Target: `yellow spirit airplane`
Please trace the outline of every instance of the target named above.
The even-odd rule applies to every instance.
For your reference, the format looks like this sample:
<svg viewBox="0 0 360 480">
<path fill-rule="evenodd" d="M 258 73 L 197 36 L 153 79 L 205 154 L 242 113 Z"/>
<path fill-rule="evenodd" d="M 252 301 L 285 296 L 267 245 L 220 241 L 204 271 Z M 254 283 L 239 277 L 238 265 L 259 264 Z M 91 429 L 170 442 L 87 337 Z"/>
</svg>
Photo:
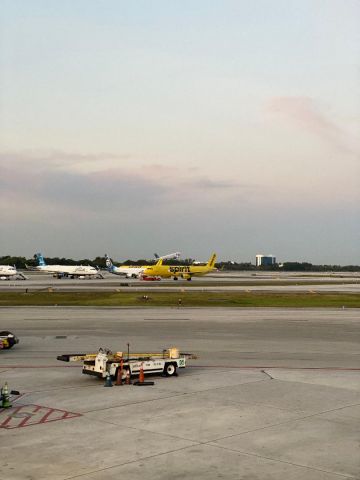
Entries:
<svg viewBox="0 0 360 480">
<path fill-rule="evenodd" d="M 160 258 L 157 264 L 153 266 L 149 266 L 143 271 L 143 275 L 148 276 L 156 276 L 164 278 L 169 278 L 173 277 L 174 280 L 181 278 L 191 281 L 193 276 L 200 276 L 209 273 L 215 269 L 216 254 L 214 253 L 206 264 L 201 266 L 195 265 L 182 266 L 174 265 L 162 265 L 162 259 Z"/>
</svg>

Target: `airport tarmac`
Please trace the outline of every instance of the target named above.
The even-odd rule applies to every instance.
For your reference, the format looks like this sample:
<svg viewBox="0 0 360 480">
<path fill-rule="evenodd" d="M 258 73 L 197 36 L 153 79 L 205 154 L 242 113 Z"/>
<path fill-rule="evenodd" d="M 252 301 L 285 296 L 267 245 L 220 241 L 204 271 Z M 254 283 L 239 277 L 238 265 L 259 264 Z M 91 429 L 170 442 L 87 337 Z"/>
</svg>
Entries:
<svg viewBox="0 0 360 480">
<path fill-rule="evenodd" d="M 288 273 L 277 274 L 265 272 L 260 275 L 249 272 L 245 273 L 222 272 L 201 277 L 194 277 L 191 282 L 184 280 L 163 279 L 159 281 L 143 281 L 136 279 L 128 279 L 106 273 L 104 279 L 72 279 L 66 278 L 58 279 L 51 276 L 32 272 L 24 272 L 28 280 L 1 280 L 0 285 L 0 291 L 38 291 L 50 289 L 54 291 L 72 292 L 79 291 L 127 291 L 131 290 L 140 291 L 209 291 L 213 292 L 230 291 L 247 292 L 252 291 L 263 292 L 327 292 L 360 293 L 360 275 L 346 272 L 340 275 L 311 275 Z"/>
<path fill-rule="evenodd" d="M 0 352 L 0 380 L 21 393 L 10 410 L 0 410 L 0 439 L 1 445 L 0 478 L 12 480 L 98 480 L 123 478 L 127 480 L 166 480 L 170 478 L 269 480 L 327 480 L 360 478 L 360 321 L 360 311 L 356 309 L 314 309 L 126 308 L 9 307 L 0 309 L 0 325 L 18 335 L 21 342 L 11 350 Z M 81 374 L 81 365 L 55 361 L 58 354 L 95 351 L 101 346 L 125 351 L 127 342 L 136 350 L 160 350 L 172 345 L 199 355 L 176 378 L 154 377 L 155 385 L 147 387 L 125 386 L 104 388 L 101 381 Z"/>
</svg>

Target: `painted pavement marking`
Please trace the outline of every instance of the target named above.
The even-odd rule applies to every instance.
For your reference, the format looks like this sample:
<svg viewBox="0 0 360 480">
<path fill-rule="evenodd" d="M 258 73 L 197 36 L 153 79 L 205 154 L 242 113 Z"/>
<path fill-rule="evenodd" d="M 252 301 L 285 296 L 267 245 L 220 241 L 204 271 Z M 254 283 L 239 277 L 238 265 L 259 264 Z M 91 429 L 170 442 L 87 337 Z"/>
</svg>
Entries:
<svg viewBox="0 0 360 480">
<path fill-rule="evenodd" d="M 11 429 L 18 428 L 50 422 L 74 418 L 82 416 L 82 414 L 67 411 L 58 409 L 40 406 L 38 405 L 30 404 L 28 405 L 22 405 L 6 409 L 0 409 L 0 428 Z"/>
</svg>

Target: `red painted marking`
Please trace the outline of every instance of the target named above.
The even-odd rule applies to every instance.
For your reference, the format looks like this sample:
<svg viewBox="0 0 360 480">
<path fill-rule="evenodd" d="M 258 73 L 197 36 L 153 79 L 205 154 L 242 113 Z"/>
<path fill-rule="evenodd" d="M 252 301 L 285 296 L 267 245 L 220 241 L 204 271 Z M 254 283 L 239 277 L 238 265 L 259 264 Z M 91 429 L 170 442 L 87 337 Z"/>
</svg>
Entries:
<svg viewBox="0 0 360 480">
<path fill-rule="evenodd" d="M 65 420 L 67 418 L 71 418 L 71 417 L 73 414 L 69 412 L 65 412 L 61 419 L 59 420 Z"/>
<path fill-rule="evenodd" d="M 32 415 L 30 415 L 26 417 L 20 422 L 20 424 L 16 426 L 19 428 L 25 426 L 28 421 L 32 418 Z"/>
<path fill-rule="evenodd" d="M 0 428 L 10 429 L 26 427 L 26 426 L 37 425 L 60 420 L 79 417 L 81 414 L 53 408 L 45 407 L 38 405 L 30 404 L 28 405 L 23 405 L 6 409 L 0 409 L 0 420 L 5 417 L 4 422 L 0 423 Z"/>
<path fill-rule="evenodd" d="M 41 409 L 43 407 L 37 406 L 36 407 L 31 414 L 30 414 L 22 420 L 18 426 L 19 428 L 25 426 L 35 413 Z"/>
<path fill-rule="evenodd" d="M 22 407 L 23 406 L 21 406 L 14 408 L 12 414 L 9 416 L 8 417 L 4 422 L 0 424 L 0 427 L 4 428 L 8 428 L 5 426 L 11 421 L 12 415 L 16 414 Z"/>
<path fill-rule="evenodd" d="M 49 409 L 48 413 L 46 414 L 45 415 L 40 421 L 39 423 L 45 423 L 50 415 L 54 412 L 54 409 Z"/>
</svg>

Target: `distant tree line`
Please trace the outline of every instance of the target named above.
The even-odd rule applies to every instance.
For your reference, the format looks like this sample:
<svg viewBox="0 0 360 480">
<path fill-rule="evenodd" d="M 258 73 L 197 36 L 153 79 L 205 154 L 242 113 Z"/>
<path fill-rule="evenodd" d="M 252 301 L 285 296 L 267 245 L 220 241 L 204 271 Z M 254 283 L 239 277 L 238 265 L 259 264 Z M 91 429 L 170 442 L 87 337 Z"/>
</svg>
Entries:
<svg viewBox="0 0 360 480">
<path fill-rule="evenodd" d="M 94 259 L 83 259 L 75 260 L 71 258 L 59 257 L 44 257 L 46 264 L 51 265 L 88 265 L 101 268 L 106 268 L 105 258 L 99 256 Z M 27 265 L 33 267 L 39 265 L 35 258 L 27 258 L 19 256 L 14 256 L 6 255 L 0 257 L 0 265 L 15 265 L 19 269 L 25 269 Z M 135 260 L 129 259 L 123 262 L 113 261 L 114 265 L 140 265 L 155 264 L 157 260 L 141 259 Z M 164 264 L 178 265 L 189 264 L 193 263 L 193 259 L 186 259 L 181 261 L 173 259 L 175 260 L 170 260 L 164 261 Z"/>
<path fill-rule="evenodd" d="M 221 270 L 236 271 L 283 271 L 326 272 L 333 272 L 346 271 L 351 272 L 360 271 L 360 265 L 316 265 L 306 262 L 285 262 L 281 264 L 277 264 L 270 266 L 263 266 L 257 267 L 250 262 L 243 262 L 239 263 L 230 261 L 216 263 L 216 267 Z M 106 269 L 105 258 L 99 256 L 94 259 L 85 259 L 75 260 L 70 258 L 50 257 L 44 257 L 45 261 L 48 265 L 88 265 L 104 269 Z M 14 265 L 19 269 L 25 269 L 26 265 L 31 266 L 37 266 L 37 261 L 33 258 L 28 259 L 21 256 L 14 256 L 6 255 L 0 257 L 0 265 Z M 155 264 L 156 260 L 141 259 L 135 260 L 129 259 L 123 262 L 114 261 L 114 265 L 140 265 Z M 195 259 L 188 258 L 183 260 L 170 260 L 164 261 L 164 265 L 191 265 Z"/>
<path fill-rule="evenodd" d="M 308 272 L 330 272 L 347 271 L 351 272 L 360 271 L 360 265 L 318 265 L 312 264 L 308 262 L 286 262 L 269 266 L 261 266 L 257 267 L 253 264 L 249 263 L 223 262 L 219 262 L 216 267 L 226 270 L 243 270 L 266 271 L 295 271 L 299 272 L 303 271 Z"/>
</svg>

